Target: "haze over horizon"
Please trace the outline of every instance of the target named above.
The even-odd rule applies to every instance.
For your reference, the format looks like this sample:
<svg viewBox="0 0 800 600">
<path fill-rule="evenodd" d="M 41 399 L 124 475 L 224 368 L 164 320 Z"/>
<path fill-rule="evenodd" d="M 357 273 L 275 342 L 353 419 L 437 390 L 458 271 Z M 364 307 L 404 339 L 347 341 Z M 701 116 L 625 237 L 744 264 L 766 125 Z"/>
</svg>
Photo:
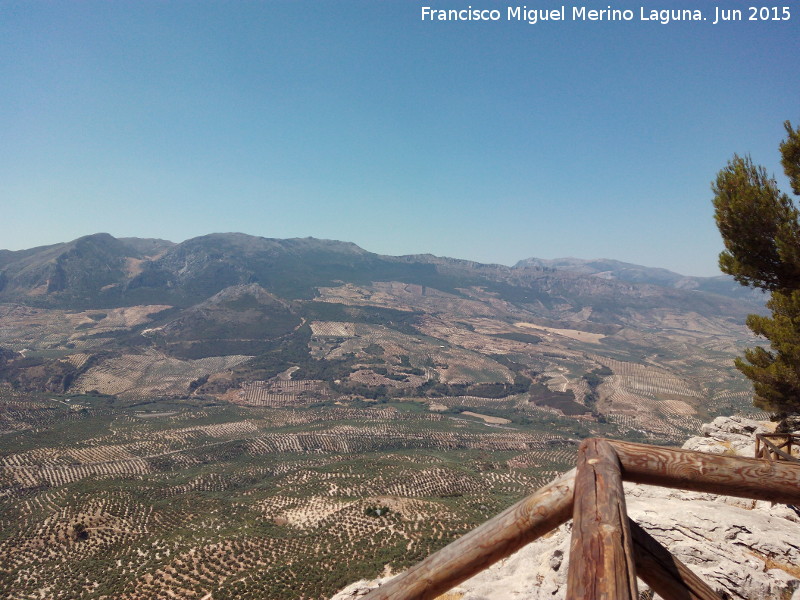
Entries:
<svg viewBox="0 0 800 600">
<path fill-rule="evenodd" d="M 780 168 L 778 149 L 785 120 L 800 121 L 800 81 L 790 73 L 800 58 L 800 8 L 786 21 L 723 23 L 680 21 L 664 24 L 648 22 L 422 22 L 419 3 L 406 1 L 270 2 L 242 4 L 129 2 L 33 3 L 0 1 L 0 78 L 0 200 L 3 210 L 0 245 L 10 251 L 63 242 L 100 230 L 118 237 L 154 237 L 178 241 L 217 231 L 237 231 L 271 238 L 313 237 L 353 242 L 372 252 L 391 255 L 424 253 L 508 265 L 529 257 L 600 257 L 706 277 L 719 274 L 716 262 L 722 244 L 714 223 L 709 184 L 734 153 L 750 154 L 789 190 Z M 740 2 L 722 0 L 720 8 L 743 8 Z M 664 1 L 664 8 L 688 8 L 684 2 Z M 436 8 L 465 8 L 449 0 Z M 624 1 L 615 7 L 639 9 Z"/>
</svg>

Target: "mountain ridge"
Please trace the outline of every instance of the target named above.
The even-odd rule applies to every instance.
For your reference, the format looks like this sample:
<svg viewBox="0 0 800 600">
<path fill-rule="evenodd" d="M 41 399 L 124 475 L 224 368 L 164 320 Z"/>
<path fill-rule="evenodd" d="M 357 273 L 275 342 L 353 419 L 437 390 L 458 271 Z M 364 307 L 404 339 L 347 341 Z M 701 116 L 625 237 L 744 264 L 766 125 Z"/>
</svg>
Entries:
<svg viewBox="0 0 800 600">
<path fill-rule="evenodd" d="M 678 289 L 703 291 L 762 304 L 766 299 L 765 295 L 758 290 L 743 287 L 729 275 L 721 275 L 708 277 L 688 276 L 661 267 L 650 267 L 607 258 L 593 259 L 583 259 L 572 257 L 545 259 L 531 257 L 517 262 L 513 268 L 523 268 L 532 266 L 567 271 L 609 279 L 613 279 L 635 283 L 645 283 Z"/>
<path fill-rule="evenodd" d="M 533 290 L 527 299 L 534 302 L 562 287 L 565 294 L 601 293 L 622 296 L 654 296 L 655 290 L 644 287 L 633 293 L 634 286 L 651 286 L 683 292 L 698 291 L 752 304 L 763 304 L 763 300 L 726 277 L 701 278 L 684 276 L 664 269 L 647 267 L 611 260 L 557 259 L 550 261 L 534 258 L 524 259 L 512 267 L 428 254 L 389 256 L 372 253 L 350 242 L 312 238 L 275 239 L 236 233 L 214 233 L 177 243 L 157 239 L 137 238 L 116 238 L 103 232 L 63 243 L 16 251 L 0 250 L 0 301 L 13 301 L 42 306 L 109 307 L 148 303 L 168 303 L 183 306 L 195 304 L 230 286 L 255 283 L 288 299 L 312 298 L 318 288 L 341 282 L 366 285 L 375 281 L 398 281 L 428 286 L 452 293 L 457 289 L 489 284 L 497 293 L 527 298 L 507 288 Z M 675 301 L 684 302 L 671 292 L 662 292 Z"/>
</svg>

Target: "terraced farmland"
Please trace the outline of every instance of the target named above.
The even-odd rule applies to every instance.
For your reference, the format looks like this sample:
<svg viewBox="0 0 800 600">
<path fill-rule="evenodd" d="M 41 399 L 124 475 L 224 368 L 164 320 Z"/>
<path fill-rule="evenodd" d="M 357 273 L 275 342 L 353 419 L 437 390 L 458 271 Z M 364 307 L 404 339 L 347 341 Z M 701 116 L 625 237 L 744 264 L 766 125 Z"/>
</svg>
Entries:
<svg viewBox="0 0 800 600">
<path fill-rule="evenodd" d="M 19 424 L 32 415 L 28 429 L 13 429 L 0 438 L 0 587 L 7 598 L 38 599 L 44 589 L 47 598 L 245 598 L 324 598 L 354 578 L 376 576 L 387 565 L 400 570 L 473 527 L 571 465 L 576 443 L 535 427 L 505 426 L 501 429 L 448 414 L 432 413 L 416 401 L 395 405 L 271 408 L 252 406 L 199 406 L 200 401 L 184 400 L 150 407 L 90 396 L 81 398 L 82 410 L 71 407 L 79 398 L 25 398 L 0 388 L 0 414 L 15 410 Z M 299 390 L 311 384 L 296 383 L 290 384 Z M 65 427 L 64 416 L 77 419 Z"/>
<path fill-rule="evenodd" d="M 245 383 L 241 387 L 237 397 L 233 397 L 233 402 L 251 406 L 280 407 L 303 405 L 317 402 L 326 395 L 326 387 L 323 381 L 317 380 L 285 380 L 276 379 L 267 381 L 254 381 Z"/>
<path fill-rule="evenodd" d="M 194 360 L 182 360 L 167 356 L 155 350 L 149 350 L 140 354 L 128 354 L 118 358 L 112 358 L 90 369 L 76 380 L 73 386 L 73 391 L 84 392 L 101 389 L 104 393 L 117 395 L 123 394 L 133 397 L 146 397 L 152 395 L 185 394 L 191 382 L 205 375 L 216 373 L 233 367 L 249 359 L 249 356 L 232 355 L 221 357 L 211 357 Z"/>
</svg>

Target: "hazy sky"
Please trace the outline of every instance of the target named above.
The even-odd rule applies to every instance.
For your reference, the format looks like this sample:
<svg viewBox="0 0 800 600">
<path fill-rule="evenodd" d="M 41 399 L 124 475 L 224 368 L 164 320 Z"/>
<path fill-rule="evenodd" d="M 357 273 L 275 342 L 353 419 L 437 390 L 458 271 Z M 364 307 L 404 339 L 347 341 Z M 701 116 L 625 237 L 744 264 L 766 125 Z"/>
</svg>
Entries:
<svg viewBox="0 0 800 600">
<path fill-rule="evenodd" d="M 800 121 L 800 6 L 795 0 L 778 2 L 791 8 L 790 21 L 748 22 L 747 3 L 738 0 L 661 2 L 653 8 L 701 8 L 708 21 L 660 23 L 640 20 L 640 4 L 626 2 L 610 5 L 635 11 L 632 22 L 573 22 L 572 6 L 606 8 L 608 1 L 565 4 L 567 20 L 533 24 L 506 20 L 508 3 L 486 0 L 434 3 L 428 0 L 146 1 L 0 2 L 0 248 L 18 249 L 59 242 L 102 230 L 117 236 L 158 237 L 179 241 L 211 232 L 238 231 L 268 237 L 318 237 L 352 241 L 369 250 L 388 254 L 431 253 L 509 265 L 524 257 L 607 257 L 699 275 L 714 275 L 721 242 L 713 222 L 709 183 L 734 152 L 750 153 L 784 184 L 777 149 L 784 120 Z M 503 18 L 496 22 L 422 22 L 421 7 L 498 9 Z M 743 10 L 743 21 L 713 24 L 714 7 Z M 562 3 L 530 2 L 530 8 L 561 8 Z"/>
</svg>

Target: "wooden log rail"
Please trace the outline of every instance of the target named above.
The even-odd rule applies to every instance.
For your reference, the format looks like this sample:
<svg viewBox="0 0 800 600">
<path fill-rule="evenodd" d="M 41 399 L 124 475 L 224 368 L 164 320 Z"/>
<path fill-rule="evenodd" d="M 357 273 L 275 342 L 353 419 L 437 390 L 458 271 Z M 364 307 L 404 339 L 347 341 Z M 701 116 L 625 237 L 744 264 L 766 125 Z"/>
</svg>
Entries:
<svg viewBox="0 0 800 600">
<path fill-rule="evenodd" d="M 572 516 L 575 470 L 573 469 L 492 519 L 417 564 L 367 595 L 364 600 L 380 600 L 427 599 L 434 598 L 499 560 L 510 555 L 523 546 L 568 521 Z"/>
<path fill-rule="evenodd" d="M 792 455 L 792 444 L 796 446 L 800 445 L 800 435 L 790 434 L 756 434 L 756 441 L 755 458 L 765 458 L 772 461 L 779 460 L 785 460 L 795 462 L 800 462 L 800 458 Z M 780 443 L 773 443 L 773 439 Z"/>
<path fill-rule="evenodd" d="M 579 447 L 577 468 L 564 475 L 365 596 L 364 600 L 418 600 L 433 599 L 475 574 L 572 518 L 573 524 L 567 590 L 567 600 L 635 600 L 637 596 L 637 575 L 666 600 L 719 600 L 720 596 L 638 525 L 627 517 L 622 481 L 800 505 L 800 463 L 715 455 L 693 451 L 600 439 L 587 439 Z"/>
</svg>

